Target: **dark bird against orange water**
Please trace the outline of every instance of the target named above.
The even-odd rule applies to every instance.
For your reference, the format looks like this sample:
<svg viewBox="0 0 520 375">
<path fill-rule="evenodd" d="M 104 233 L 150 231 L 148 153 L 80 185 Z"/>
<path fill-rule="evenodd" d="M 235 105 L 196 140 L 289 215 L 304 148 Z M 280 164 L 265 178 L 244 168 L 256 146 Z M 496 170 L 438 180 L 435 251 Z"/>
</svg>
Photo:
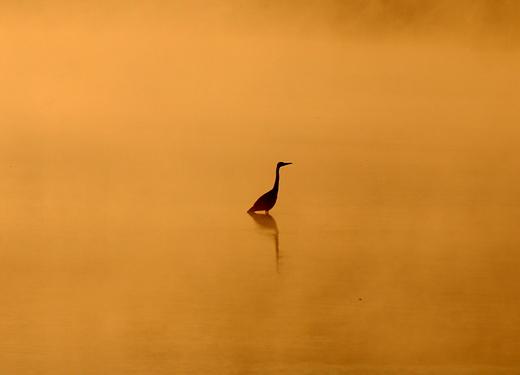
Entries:
<svg viewBox="0 0 520 375">
<path fill-rule="evenodd" d="M 248 211 L 248 213 L 252 213 L 258 211 L 265 211 L 266 214 L 269 214 L 269 210 L 273 208 L 276 202 L 279 188 L 279 169 L 283 166 L 288 165 L 293 163 L 279 162 L 276 167 L 276 176 L 274 185 L 273 189 L 269 191 L 260 197 Z"/>
</svg>

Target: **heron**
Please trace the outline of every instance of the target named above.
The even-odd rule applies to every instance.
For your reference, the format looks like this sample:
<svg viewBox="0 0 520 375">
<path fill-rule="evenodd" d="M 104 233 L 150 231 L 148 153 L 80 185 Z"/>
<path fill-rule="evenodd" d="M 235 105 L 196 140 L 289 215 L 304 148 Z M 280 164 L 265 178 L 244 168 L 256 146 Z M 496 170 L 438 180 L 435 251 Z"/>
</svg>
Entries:
<svg viewBox="0 0 520 375">
<path fill-rule="evenodd" d="M 265 214 L 268 215 L 270 210 L 273 208 L 276 202 L 279 188 L 279 169 L 284 166 L 292 164 L 293 163 L 278 162 L 276 168 L 276 176 L 274 186 L 271 190 L 261 196 L 247 212 L 249 213 L 253 213 L 257 211 L 265 211 Z"/>
</svg>

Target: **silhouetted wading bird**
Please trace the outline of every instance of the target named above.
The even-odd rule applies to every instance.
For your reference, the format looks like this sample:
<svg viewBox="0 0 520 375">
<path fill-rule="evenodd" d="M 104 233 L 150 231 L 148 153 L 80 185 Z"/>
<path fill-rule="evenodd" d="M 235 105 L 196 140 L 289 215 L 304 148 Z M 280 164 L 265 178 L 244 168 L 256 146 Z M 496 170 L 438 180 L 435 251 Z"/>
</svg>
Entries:
<svg viewBox="0 0 520 375">
<path fill-rule="evenodd" d="M 252 213 L 258 211 L 265 211 L 266 214 L 269 214 L 269 210 L 273 208 L 276 202 L 279 188 L 279 169 L 283 166 L 288 165 L 293 163 L 279 162 L 276 167 L 276 176 L 274 185 L 273 189 L 269 191 L 260 197 L 248 211 L 248 213 Z"/>
</svg>

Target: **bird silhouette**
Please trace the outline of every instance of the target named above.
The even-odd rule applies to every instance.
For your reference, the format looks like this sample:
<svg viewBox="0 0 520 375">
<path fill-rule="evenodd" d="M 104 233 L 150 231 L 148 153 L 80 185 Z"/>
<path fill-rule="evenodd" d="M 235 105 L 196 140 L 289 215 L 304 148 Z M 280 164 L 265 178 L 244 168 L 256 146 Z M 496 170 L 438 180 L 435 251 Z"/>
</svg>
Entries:
<svg viewBox="0 0 520 375">
<path fill-rule="evenodd" d="M 276 202 L 279 188 L 279 169 L 283 166 L 288 165 L 293 163 L 278 162 L 276 168 L 276 176 L 274 186 L 271 190 L 261 196 L 247 212 L 252 213 L 259 211 L 265 211 L 265 214 L 269 214 L 269 210 L 273 208 Z"/>
</svg>

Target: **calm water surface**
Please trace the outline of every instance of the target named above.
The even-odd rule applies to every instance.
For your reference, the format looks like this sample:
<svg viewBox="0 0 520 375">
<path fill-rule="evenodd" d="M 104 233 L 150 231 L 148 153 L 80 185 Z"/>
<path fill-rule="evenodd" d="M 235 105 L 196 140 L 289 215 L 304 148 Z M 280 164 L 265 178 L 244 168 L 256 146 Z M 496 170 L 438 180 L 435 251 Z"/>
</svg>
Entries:
<svg viewBox="0 0 520 375">
<path fill-rule="evenodd" d="M 469 161 L 457 162 L 451 151 L 410 151 L 401 159 L 398 151 L 322 147 L 312 156 L 291 143 L 282 145 L 295 164 L 282 169 L 280 199 L 271 216 L 250 216 L 245 212 L 255 198 L 273 185 L 275 159 L 262 156 L 232 162 L 226 157 L 211 159 L 207 174 L 203 165 L 186 180 L 182 173 L 167 174 L 173 160 L 164 166 L 113 164 L 113 157 L 105 155 L 86 173 L 74 158 L 54 164 L 52 160 L 40 166 L 35 159 L 4 165 L 1 242 L 2 258 L 1 357 L 5 373 L 281 373 L 354 373 L 471 373 L 514 373 L 518 370 L 520 302 L 518 182 L 513 164 L 487 169 L 474 162 L 492 156 L 480 150 L 457 150 L 457 157 L 472 155 Z M 190 157 L 180 160 L 191 170 Z"/>
<path fill-rule="evenodd" d="M 46 112 L 9 112 L 0 143 L 0 374 L 518 374 L 520 370 L 520 197 L 520 156 L 518 67 L 509 56 L 499 64 L 481 54 L 450 52 L 437 61 L 438 51 L 415 50 L 403 60 L 388 48 L 362 47 L 344 54 L 329 46 L 303 64 L 299 58 L 307 52 L 300 43 L 285 59 L 272 58 L 283 67 L 259 72 L 261 79 L 238 93 L 223 85 L 223 93 L 232 97 L 225 114 L 216 109 L 227 100 L 205 93 L 199 114 L 197 101 L 180 114 L 166 107 L 131 109 L 127 117 L 118 112 L 103 118 L 104 109 L 86 117 Z M 276 162 L 294 162 L 281 170 L 280 196 L 270 217 L 245 213 L 256 198 L 272 187 Z M 238 67 L 258 55 L 247 50 Z M 57 90 L 57 107 L 69 100 Z"/>
</svg>

